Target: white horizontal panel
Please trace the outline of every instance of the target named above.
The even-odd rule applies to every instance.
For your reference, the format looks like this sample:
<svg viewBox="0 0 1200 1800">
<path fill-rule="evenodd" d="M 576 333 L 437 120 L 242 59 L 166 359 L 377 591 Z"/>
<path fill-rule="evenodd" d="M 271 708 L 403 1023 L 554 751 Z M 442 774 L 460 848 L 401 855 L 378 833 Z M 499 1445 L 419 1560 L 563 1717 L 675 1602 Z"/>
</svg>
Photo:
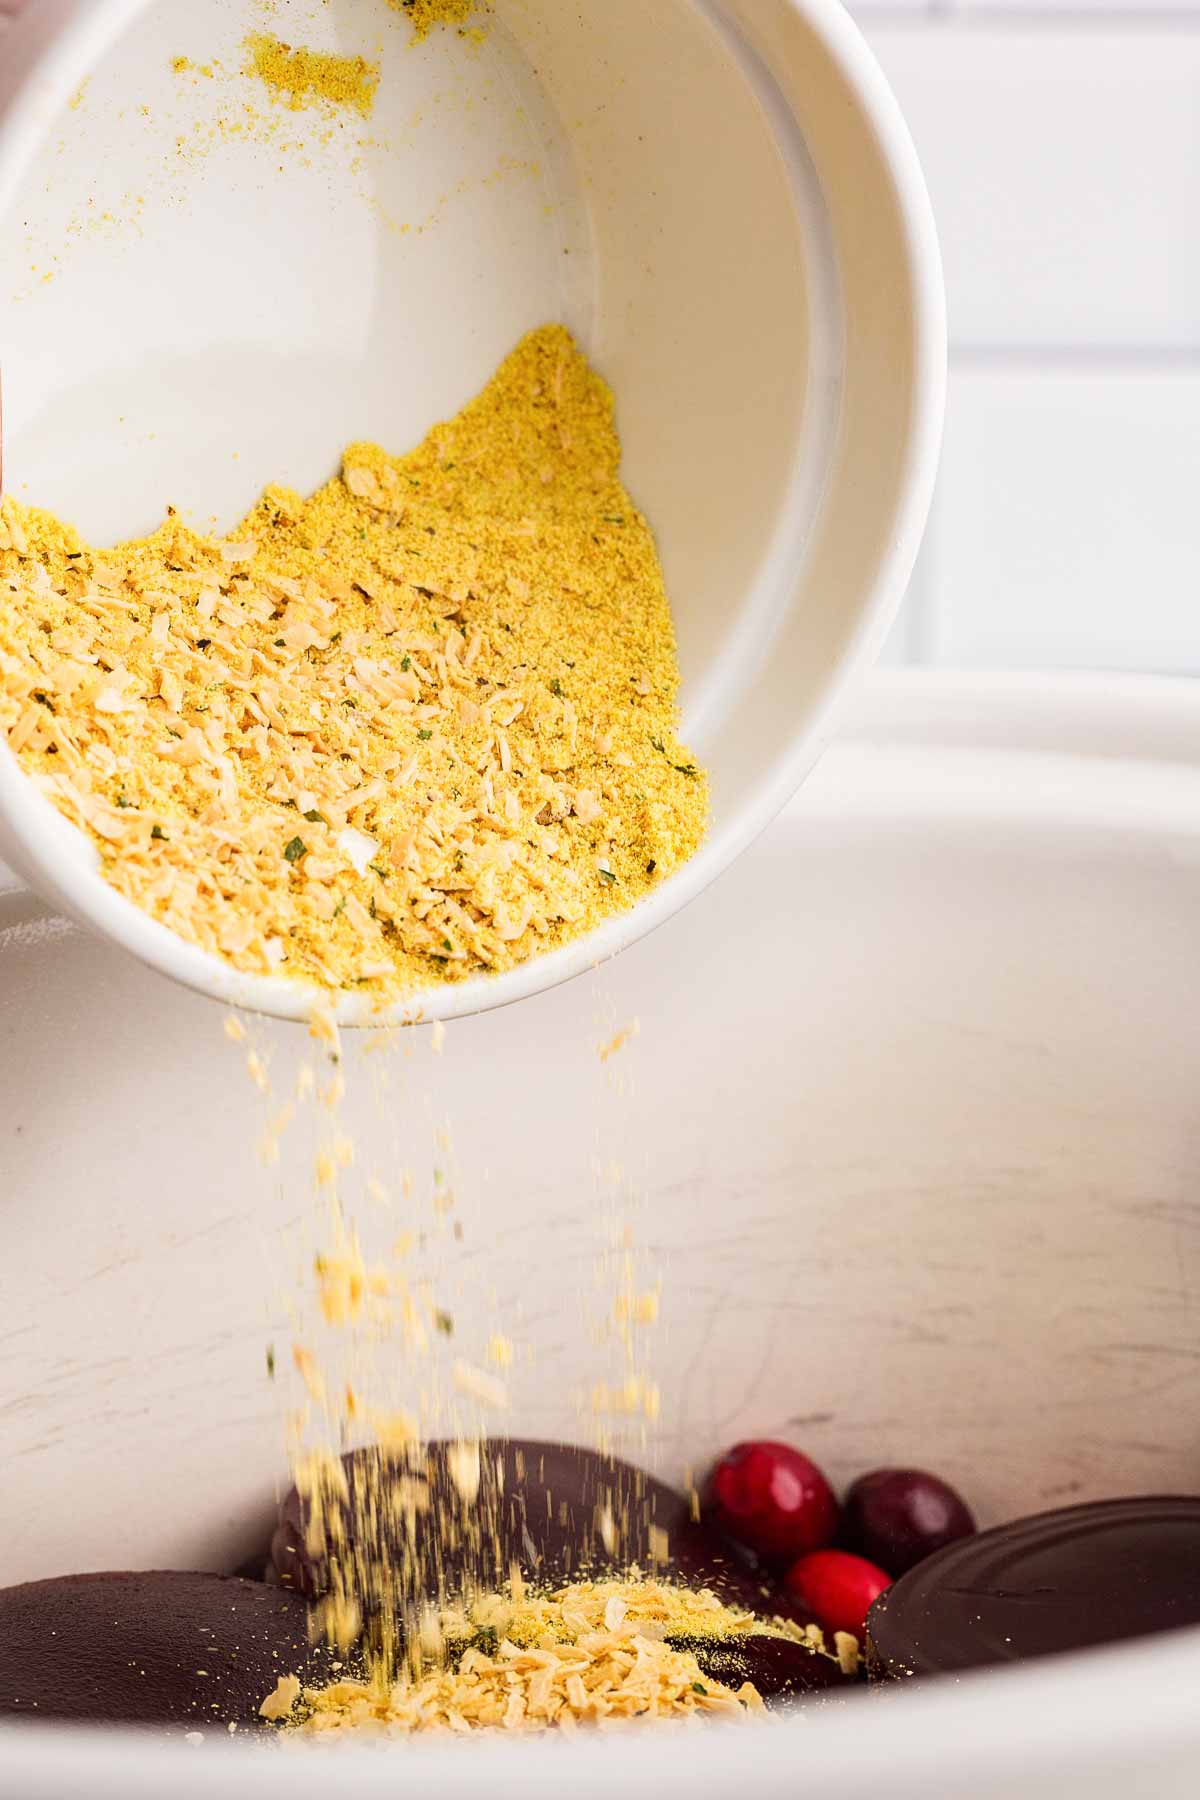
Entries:
<svg viewBox="0 0 1200 1800">
<path fill-rule="evenodd" d="M 961 344 L 1192 346 L 1200 343 L 1200 161 L 1196 153 L 1200 92 L 1200 31 L 1168 24 L 1152 29 L 1014 23 L 1010 20 L 979 26 L 875 24 L 869 34 L 908 116 L 928 177 L 943 239 L 953 337 Z"/>
<path fill-rule="evenodd" d="M 1116 17 L 1131 23 L 1153 24 L 1157 19 L 1200 14 L 1200 0 L 950 0 L 950 5 L 960 14 L 1030 17 L 1089 16 Z"/>
<path fill-rule="evenodd" d="M 952 377 L 946 453 L 926 563 L 938 613 L 937 659 L 967 666 L 1088 667 L 1200 674 L 1200 509 L 1196 497 L 1200 466 L 1200 371 L 1179 367 L 1153 372 L 1072 369 L 1036 372 L 997 368 L 960 370 Z"/>
</svg>

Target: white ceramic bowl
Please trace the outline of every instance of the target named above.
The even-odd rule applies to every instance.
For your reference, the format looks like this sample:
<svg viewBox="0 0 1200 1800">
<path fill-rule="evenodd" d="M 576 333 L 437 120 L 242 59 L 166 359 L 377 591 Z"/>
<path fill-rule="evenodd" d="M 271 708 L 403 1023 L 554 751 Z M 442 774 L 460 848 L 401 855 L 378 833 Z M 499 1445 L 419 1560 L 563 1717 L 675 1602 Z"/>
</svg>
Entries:
<svg viewBox="0 0 1200 1800">
<path fill-rule="evenodd" d="M 464 1241 L 449 1249 L 438 1288 L 460 1323 L 453 1352 L 476 1356 L 499 1317 L 517 1338 L 511 1429 L 530 1436 L 579 1435 L 576 1394 L 610 1372 L 590 1328 L 613 1290 L 593 1275 L 616 1220 L 632 1222 L 638 1280 L 663 1276 L 662 1317 L 650 1355 L 664 1395 L 656 1465 L 672 1479 L 741 1435 L 779 1435 L 809 1447 L 840 1484 L 871 1465 L 909 1460 L 939 1469 L 969 1492 L 984 1522 L 1103 1494 L 1200 1490 L 1198 1315 L 1200 1288 L 1200 1015 L 1193 984 L 1200 913 L 1200 685 L 904 679 L 876 683 L 872 707 L 756 849 L 661 941 L 509 1016 L 453 1025 L 438 1063 L 426 1037 L 408 1037 L 381 1110 L 365 1077 L 381 1063 L 362 1040 L 348 1050 L 349 1114 L 362 1172 L 402 1160 L 418 1171 L 417 1217 L 424 1220 L 447 1092 Z M 312 1144 L 286 1141 L 280 1169 L 261 1170 L 252 1151 L 266 1111 L 204 1002 L 160 982 L 16 892 L 0 900 L 0 1142 L 4 1143 L 0 1580 L 114 1566 L 231 1568 L 264 1539 L 282 1463 L 282 1397 L 263 1372 L 264 1343 L 291 1341 L 285 1303 L 302 1262 Z M 1200 1760 L 1200 1633 L 811 1715 L 767 1733 L 595 1741 L 339 1761 L 337 1790 L 355 1800 L 398 1791 L 609 1799 L 614 1792 L 789 1800 L 799 1785 L 848 1800 L 1041 1800 L 1193 1797 Z M 0 1732 L 0 1790 L 32 1800 L 67 1794 L 317 1800 L 331 1765 L 203 1747 Z M 260 1045 L 281 1091 L 310 1047 L 299 1029 L 262 1023 Z M 638 1015 L 642 1033 L 602 1072 L 597 1046 Z M 620 1189 L 596 1174 L 613 1157 L 625 1166 Z M 363 1232 L 395 1231 L 358 1206 Z"/>
<path fill-rule="evenodd" d="M 342 443 L 367 435 L 402 448 L 467 399 L 526 328 L 553 318 L 568 322 L 617 390 L 630 487 L 658 531 L 681 641 L 686 737 L 713 773 L 712 835 L 698 856 L 657 894 L 585 940 L 503 976 L 430 991 L 407 1009 L 429 1017 L 469 1013 L 542 990 L 613 954 L 697 895 L 779 811 L 814 761 L 847 681 L 876 651 L 909 575 L 930 497 L 943 414 L 944 314 L 938 250 L 923 182 L 899 112 L 862 38 L 835 0 L 500 0 L 482 47 L 444 33 L 409 52 L 404 22 L 379 0 L 287 0 L 267 18 L 254 0 L 30 0 L 6 34 L 0 65 L 0 337 L 5 351 L 8 487 L 51 506 L 103 541 L 152 526 L 167 502 L 230 525 L 270 477 L 308 489 L 328 477 Z M 58 819 L 0 750 L 0 851 L 53 903 L 191 987 L 269 1013 L 301 1017 L 311 999 L 293 983 L 243 977 L 149 921 L 102 882 L 83 837 Z M 385 53 L 371 148 L 305 114 L 273 113 L 274 132 L 214 142 L 213 117 L 269 103 L 239 71 L 244 33 L 265 22 L 295 42 Z M 174 57 L 223 61 L 219 79 L 179 79 Z"/>
</svg>

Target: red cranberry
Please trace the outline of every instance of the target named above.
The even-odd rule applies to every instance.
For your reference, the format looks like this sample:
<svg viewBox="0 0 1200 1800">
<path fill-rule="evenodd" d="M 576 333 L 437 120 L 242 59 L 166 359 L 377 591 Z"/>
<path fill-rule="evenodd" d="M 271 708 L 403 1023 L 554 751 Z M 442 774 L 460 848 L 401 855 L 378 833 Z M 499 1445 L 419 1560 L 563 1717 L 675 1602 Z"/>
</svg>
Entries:
<svg viewBox="0 0 1200 1800">
<path fill-rule="evenodd" d="M 872 1604 L 892 1583 L 884 1570 L 862 1558 L 841 1550 L 821 1550 L 801 1558 L 786 1574 L 785 1586 L 799 1614 L 807 1621 L 819 1624 L 828 1632 L 848 1632 L 861 1639 L 864 1635 L 867 1615 Z"/>
<path fill-rule="evenodd" d="M 840 1539 L 847 1547 L 884 1566 L 896 1578 L 948 1543 L 973 1534 L 976 1528 L 972 1513 L 954 1489 L 934 1476 L 914 1469 L 883 1469 L 866 1474 L 853 1484 L 846 1498 Z"/>
<path fill-rule="evenodd" d="M 732 1538 L 767 1557 L 787 1561 L 829 1544 L 837 1531 L 838 1506 L 825 1476 L 810 1459 L 784 1443 L 763 1441 L 738 1444 L 726 1453 L 711 1474 L 707 1501 L 713 1521 Z"/>
</svg>

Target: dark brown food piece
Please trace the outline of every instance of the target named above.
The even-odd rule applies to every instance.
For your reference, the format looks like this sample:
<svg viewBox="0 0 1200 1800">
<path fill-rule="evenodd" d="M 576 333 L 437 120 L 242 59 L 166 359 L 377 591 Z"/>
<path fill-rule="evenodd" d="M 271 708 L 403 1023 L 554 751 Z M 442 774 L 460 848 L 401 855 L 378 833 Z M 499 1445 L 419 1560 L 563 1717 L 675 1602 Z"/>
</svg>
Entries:
<svg viewBox="0 0 1200 1800">
<path fill-rule="evenodd" d="M 382 1460 L 377 1450 L 354 1452 L 342 1459 L 353 1499 L 343 1515 L 352 1537 L 371 1535 L 370 1556 L 413 1561 L 412 1587 L 426 1597 L 455 1596 L 470 1582 L 490 1587 L 506 1583 L 515 1562 L 527 1580 L 542 1583 L 626 1569 L 635 1562 L 647 1572 L 657 1568 L 686 1583 L 711 1587 L 726 1602 L 759 1612 L 785 1609 L 781 1595 L 740 1560 L 716 1532 L 693 1519 L 686 1498 L 625 1462 L 588 1450 L 548 1443 L 498 1439 L 483 1446 L 484 1464 L 500 1462 L 501 1475 L 482 1504 L 464 1504 L 449 1475 L 446 1444 L 431 1444 L 418 1470 Z M 312 1598 L 325 1592 L 330 1582 L 328 1559 L 305 1549 L 307 1510 L 294 1487 L 285 1498 L 272 1545 L 272 1560 L 281 1582 Z M 354 1497 L 391 1480 L 410 1479 L 415 1472 L 427 1487 L 429 1504 L 418 1514 L 411 1539 L 396 1520 L 356 1502 Z M 651 1554 L 651 1527 L 667 1535 L 668 1564 L 656 1565 Z M 607 1514 L 617 1532 L 607 1548 L 602 1522 Z M 481 1510 L 491 1513 L 480 1531 Z"/>
<path fill-rule="evenodd" d="M 1126 1640 L 1200 1622 L 1200 1498 L 1141 1498 L 1093 1503 L 1042 1514 L 951 1544 L 903 1576 L 873 1605 L 868 1620 L 867 1658 L 870 1677 L 879 1680 L 952 1673 Z"/>
<path fill-rule="evenodd" d="M 805 1696 L 846 1689 L 849 1681 L 834 1658 L 816 1653 L 791 1639 L 754 1634 L 727 1640 L 673 1635 L 667 1640 L 674 1648 L 691 1651 L 704 1674 L 736 1690 L 746 1680 L 753 1684 L 766 1703 L 797 1700 Z"/>
<path fill-rule="evenodd" d="M 226 1726 L 260 1727 L 259 1707 L 282 1675 L 296 1674 L 304 1681 L 332 1680 L 329 1652 L 309 1647 L 307 1605 L 299 1596 L 239 1578 L 203 1574 L 155 1572 L 90 1574 L 29 1583 L 0 1591 L 0 1719 L 23 1718 L 93 1724 L 177 1726 L 185 1730 Z"/>
</svg>

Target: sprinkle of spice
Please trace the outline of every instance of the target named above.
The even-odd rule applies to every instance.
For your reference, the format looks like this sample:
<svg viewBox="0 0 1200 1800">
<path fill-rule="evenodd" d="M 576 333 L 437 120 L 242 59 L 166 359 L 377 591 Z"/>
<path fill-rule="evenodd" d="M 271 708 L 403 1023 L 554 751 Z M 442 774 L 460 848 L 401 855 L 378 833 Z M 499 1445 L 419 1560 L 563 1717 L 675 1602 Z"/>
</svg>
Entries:
<svg viewBox="0 0 1200 1800">
<path fill-rule="evenodd" d="M 585 933 L 675 871 L 703 841 L 708 801 L 707 780 L 677 740 L 675 637 L 653 537 L 621 485 L 612 395 L 560 326 L 528 336 L 475 401 L 399 459 L 362 442 L 347 449 L 340 474 L 309 499 L 275 486 L 227 540 L 195 533 L 174 514 L 148 539 L 90 551 L 64 523 L 7 495 L 0 499 L 0 728 L 25 771 L 59 810 L 92 838 L 109 884 L 178 935 L 251 974 L 275 973 L 334 990 L 366 985 L 379 1000 L 509 967 Z M 306 832 L 281 846 L 280 807 L 305 819 Z M 602 525 L 618 509 L 626 523 L 618 534 Z M 555 671 L 573 668 L 569 695 Z"/>
<path fill-rule="evenodd" d="M 294 110 L 321 103 L 352 108 L 367 118 L 372 111 L 380 76 L 380 66 L 360 56 L 347 56 L 296 48 L 268 34 L 254 32 L 246 40 L 250 71 L 271 89 L 275 97 Z"/>
<path fill-rule="evenodd" d="M 421 43 L 437 25 L 452 25 L 464 28 L 477 8 L 478 0 L 388 0 L 393 9 L 404 14 L 413 25 L 415 42 Z"/>
</svg>

